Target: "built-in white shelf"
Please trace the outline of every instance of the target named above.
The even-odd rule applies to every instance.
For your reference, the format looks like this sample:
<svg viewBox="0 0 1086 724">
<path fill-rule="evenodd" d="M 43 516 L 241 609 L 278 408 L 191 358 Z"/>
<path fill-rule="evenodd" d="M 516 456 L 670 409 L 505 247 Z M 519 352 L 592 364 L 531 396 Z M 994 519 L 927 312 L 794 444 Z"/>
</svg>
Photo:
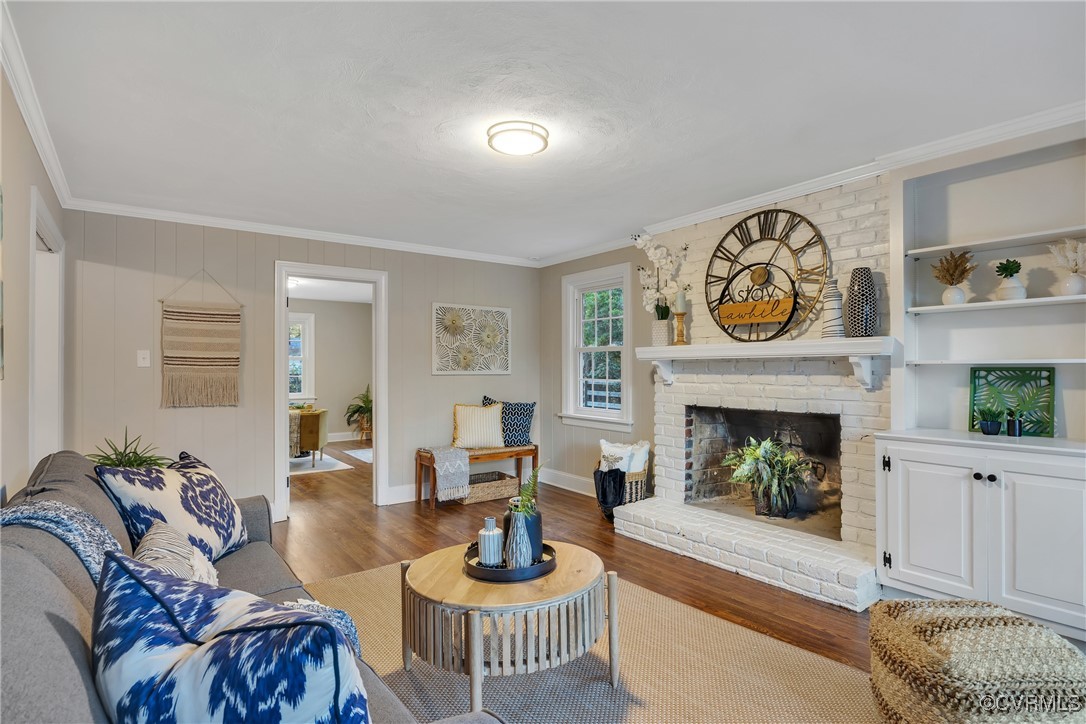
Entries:
<svg viewBox="0 0 1086 724">
<path fill-rule="evenodd" d="M 916 306 L 908 308 L 907 312 L 911 314 L 929 314 L 971 312 L 979 312 L 989 310 L 998 310 L 1076 304 L 1086 303 L 1086 294 L 1032 298 L 1020 300 L 991 301 L 946 305 Z"/>
<path fill-rule="evenodd" d="M 1078 238 L 1086 235 L 1086 225 L 1075 226 L 1024 234 L 988 239 L 964 243 L 957 243 L 935 246 L 923 247 L 906 251 L 906 258 L 920 258 L 941 256 L 950 251 L 956 251 L 962 249 L 968 249 L 975 252 L 1049 243 L 1053 243 L 1064 237 Z"/>
<path fill-rule="evenodd" d="M 871 366 L 874 358 L 890 356 L 895 348 L 897 339 L 887 336 L 878 337 L 768 341 L 763 342 L 659 346 L 655 347 L 639 347 L 635 350 L 637 359 L 651 361 L 666 386 L 673 383 L 672 365 L 674 361 L 735 359 L 828 358 L 847 357 L 852 364 L 857 381 L 868 390 L 872 387 Z"/>
<path fill-rule="evenodd" d="M 1075 365 L 1086 364 L 1086 358 L 1010 359 L 997 359 L 986 358 L 982 359 L 948 360 L 908 360 L 904 363 L 908 366 L 982 366 L 986 367 L 999 366 L 1019 366 Z"/>
<path fill-rule="evenodd" d="M 976 432 L 956 429 L 914 428 L 902 430 L 892 430 L 876 433 L 876 438 L 913 442 L 924 442 L 941 444 L 950 443 L 958 443 L 990 449 L 1027 452 L 1033 451 L 1077 456 L 1081 457 L 1086 456 L 1086 442 L 1061 438 L 1037 437 L 1028 436 L 1014 437 L 1003 435 L 991 436 Z"/>
</svg>

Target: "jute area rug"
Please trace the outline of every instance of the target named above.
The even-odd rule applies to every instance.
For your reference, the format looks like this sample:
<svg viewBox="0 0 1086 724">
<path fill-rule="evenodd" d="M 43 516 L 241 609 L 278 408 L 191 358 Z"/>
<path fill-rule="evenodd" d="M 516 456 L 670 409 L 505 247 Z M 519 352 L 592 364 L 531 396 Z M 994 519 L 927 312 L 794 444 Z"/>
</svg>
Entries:
<svg viewBox="0 0 1086 724">
<path fill-rule="evenodd" d="M 866 673 L 720 619 L 620 579 L 619 615 L 621 678 L 618 689 L 610 687 L 606 633 L 586 656 L 547 672 L 484 679 L 483 705 L 509 722 L 555 723 L 580 722 L 607 724 L 632 721 L 659 724 L 690 722 L 870 722 L 879 721 Z M 402 669 L 400 622 L 400 565 L 396 564 L 305 585 L 318 601 L 348 611 L 358 625 L 364 658 L 420 721 L 426 722 L 466 712 L 469 706 L 469 677 L 441 671 L 415 657 L 410 673 Z"/>
</svg>

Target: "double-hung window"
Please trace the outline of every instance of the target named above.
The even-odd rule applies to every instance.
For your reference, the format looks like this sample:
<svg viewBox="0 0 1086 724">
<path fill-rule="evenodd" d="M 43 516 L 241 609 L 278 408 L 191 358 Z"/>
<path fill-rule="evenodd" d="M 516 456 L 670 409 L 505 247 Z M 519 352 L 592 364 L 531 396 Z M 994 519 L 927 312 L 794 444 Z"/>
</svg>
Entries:
<svg viewBox="0 0 1086 724">
<path fill-rule="evenodd" d="M 288 329 L 288 369 L 289 397 L 293 400 L 315 400 L 315 356 L 314 352 L 315 320 L 314 314 L 290 312 L 289 316 Z"/>
<path fill-rule="evenodd" d="M 564 276 L 562 280 L 563 320 L 563 384 L 564 402 L 561 417 L 564 423 L 629 433 L 632 428 L 632 420 L 630 371 L 632 362 L 629 337 L 630 264 L 621 264 L 600 269 Z"/>
</svg>

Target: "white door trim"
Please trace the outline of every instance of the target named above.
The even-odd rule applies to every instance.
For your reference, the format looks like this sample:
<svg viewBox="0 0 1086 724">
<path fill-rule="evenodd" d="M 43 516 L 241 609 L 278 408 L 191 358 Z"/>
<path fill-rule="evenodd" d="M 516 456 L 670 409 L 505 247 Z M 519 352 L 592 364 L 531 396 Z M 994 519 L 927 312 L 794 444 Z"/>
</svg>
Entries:
<svg viewBox="0 0 1086 724">
<path fill-rule="evenodd" d="M 37 186 L 30 186 L 29 263 L 28 327 L 29 335 L 27 350 L 28 358 L 28 388 L 29 392 L 27 424 L 27 452 L 30 470 L 34 469 L 38 461 L 36 433 L 36 410 L 38 406 L 34 400 L 39 366 L 36 358 L 37 308 L 36 299 L 38 239 L 39 234 L 43 237 L 45 246 L 59 256 L 61 281 L 58 291 L 60 295 L 58 310 L 58 368 L 62 378 L 53 381 L 58 387 L 58 403 L 57 418 L 59 426 L 58 435 L 62 450 L 67 442 L 64 438 L 65 403 L 64 394 L 64 370 L 65 288 L 63 282 L 65 267 L 64 251 L 65 241 L 59 228 Z"/>
<path fill-rule="evenodd" d="M 373 309 L 374 431 L 373 497 L 375 505 L 386 505 L 396 501 L 390 499 L 388 472 L 389 413 L 388 394 L 388 272 L 382 271 L 278 260 L 275 267 L 274 403 L 275 499 L 272 504 L 274 520 L 285 520 L 289 508 L 288 467 L 289 435 L 288 417 L 289 399 L 287 384 L 288 277 L 295 276 L 346 281 L 366 282 L 374 284 Z"/>
</svg>

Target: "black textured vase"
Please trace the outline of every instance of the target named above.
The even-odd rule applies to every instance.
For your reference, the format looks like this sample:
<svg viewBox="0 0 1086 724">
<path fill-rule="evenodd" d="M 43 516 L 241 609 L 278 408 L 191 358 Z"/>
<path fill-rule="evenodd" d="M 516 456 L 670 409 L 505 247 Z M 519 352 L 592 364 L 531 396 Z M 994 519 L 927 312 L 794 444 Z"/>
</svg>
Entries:
<svg viewBox="0 0 1086 724">
<path fill-rule="evenodd" d="M 876 334 L 878 326 L 877 296 L 871 269 L 867 267 L 862 267 L 852 270 L 848 291 L 846 320 L 849 337 L 870 337 Z"/>
<path fill-rule="evenodd" d="M 543 544 L 542 527 L 542 515 L 537 507 L 532 514 L 525 514 L 525 524 L 531 545 L 532 563 L 542 560 L 542 548 Z M 503 522 L 502 526 L 504 538 L 508 542 L 511 527 L 512 509 L 519 501 L 519 496 L 510 500 L 510 505 L 503 517 Z"/>
</svg>

